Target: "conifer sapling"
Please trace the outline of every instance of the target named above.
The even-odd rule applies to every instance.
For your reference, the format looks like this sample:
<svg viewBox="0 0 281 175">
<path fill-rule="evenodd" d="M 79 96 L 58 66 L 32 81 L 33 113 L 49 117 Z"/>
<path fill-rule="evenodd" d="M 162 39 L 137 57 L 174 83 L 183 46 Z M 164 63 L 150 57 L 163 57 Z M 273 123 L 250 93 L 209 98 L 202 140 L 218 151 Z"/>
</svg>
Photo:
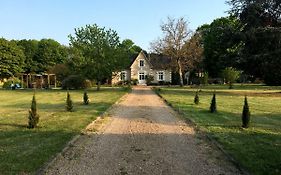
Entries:
<svg viewBox="0 0 281 175">
<path fill-rule="evenodd" d="M 69 92 L 67 92 L 67 96 L 66 105 L 66 111 L 70 111 L 69 112 L 73 111 L 73 103 L 70 96 Z"/>
<path fill-rule="evenodd" d="M 89 103 L 89 98 L 87 92 L 88 91 L 84 91 L 83 102 L 84 100 L 84 105 L 88 105 Z"/>
<path fill-rule="evenodd" d="M 210 112 L 213 113 L 217 112 L 216 101 L 216 95 L 214 92 L 213 96 L 210 107 Z"/>
<path fill-rule="evenodd" d="M 250 112 L 248 103 L 247 98 L 247 96 L 245 96 L 243 109 L 242 116 L 242 127 L 244 128 L 248 128 L 250 123 Z"/>
<path fill-rule="evenodd" d="M 198 91 L 197 91 L 194 98 L 194 102 L 197 106 L 199 103 L 199 98 Z"/>
<path fill-rule="evenodd" d="M 35 128 L 37 125 L 39 121 L 39 115 L 37 113 L 37 102 L 36 104 L 35 92 L 32 99 L 31 108 L 29 111 L 28 124 L 28 128 Z"/>
</svg>

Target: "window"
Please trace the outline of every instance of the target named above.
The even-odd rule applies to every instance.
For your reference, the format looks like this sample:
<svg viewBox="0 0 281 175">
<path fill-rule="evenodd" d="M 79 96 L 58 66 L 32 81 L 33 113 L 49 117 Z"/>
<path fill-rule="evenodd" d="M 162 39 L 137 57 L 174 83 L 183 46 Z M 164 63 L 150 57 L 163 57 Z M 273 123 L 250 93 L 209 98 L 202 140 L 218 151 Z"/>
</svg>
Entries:
<svg viewBox="0 0 281 175">
<path fill-rule="evenodd" d="M 145 80 L 145 76 L 144 73 L 139 73 L 139 80 Z"/>
<path fill-rule="evenodd" d="M 139 66 L 140 64 L 140 67 L 142 67 L 144 66 L 144 60 L 140 60 L 139 64 L 140 62 Z"/>
<path fill-rule="evenodd" d="M 121 81 L 125 81 L 126 79 L 126 72 L 121 72 L 121 76 L 120 77 Z"/>
<path fill-rule="evenodd" d="M 158 72 L 158 81 L 163 81 L 164 79 L 164 72 Z"/>
</svg>

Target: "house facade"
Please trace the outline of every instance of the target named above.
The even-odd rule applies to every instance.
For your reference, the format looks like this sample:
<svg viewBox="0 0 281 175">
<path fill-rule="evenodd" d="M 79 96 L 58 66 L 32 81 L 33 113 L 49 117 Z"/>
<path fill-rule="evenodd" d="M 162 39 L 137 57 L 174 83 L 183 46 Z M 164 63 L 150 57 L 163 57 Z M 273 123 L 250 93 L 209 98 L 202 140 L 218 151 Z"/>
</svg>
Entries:
<svg viewBox="0 0 281 175">
<path fill-rule="evenodd" d="M 112 80 L 112 84 L 117 84 L 121 82 L 128 81 L 133 81 L 137 82 L 138 85 L 146 85 L 147 83 L 146 77 L 151 76 L 149 77 L 154 77 L 151 83 L 155 84 L 162 83 L 171 83 L 172 79 L 172 72 L 170 68 L 168 67 L 170 62 L 170 60 L 166 57 L 160 55 L 154 54 L 147 56 L 142 50 L 137 56 L 131 60 L 131 62 L 130 66 L 126 69 L 120 72 L 116 73 Z"/>
</svg>

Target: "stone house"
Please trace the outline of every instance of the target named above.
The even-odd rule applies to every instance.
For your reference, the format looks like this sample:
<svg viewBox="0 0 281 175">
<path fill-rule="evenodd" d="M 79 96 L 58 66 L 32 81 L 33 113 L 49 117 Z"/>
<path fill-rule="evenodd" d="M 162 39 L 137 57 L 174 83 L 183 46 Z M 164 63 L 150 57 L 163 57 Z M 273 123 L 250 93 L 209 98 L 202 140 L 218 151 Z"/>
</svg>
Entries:
<svg viewBox="0 0 281 175">
<path fill-rule="evenodd" d="M 139 85 L 145 85 L 147 84 L 146 77 L 149 76 L 153 77 L 153 81 L 151 83 L 155 84 L 164 83 L 171 83 L 172 81 L 172 71 L 170 67 L 170 63 L 171 61 L 168 57 L 161 55 L 156 54 L 152 54 L 146 55 L 142 50 L 136 57 L 131 59 L 131 65 L 119 73 L 118 71 L 114 77 L 113 76 L 112 83 L 115 84 L 126 81 L 137 81 L 138 86 Z"/>
</svg>

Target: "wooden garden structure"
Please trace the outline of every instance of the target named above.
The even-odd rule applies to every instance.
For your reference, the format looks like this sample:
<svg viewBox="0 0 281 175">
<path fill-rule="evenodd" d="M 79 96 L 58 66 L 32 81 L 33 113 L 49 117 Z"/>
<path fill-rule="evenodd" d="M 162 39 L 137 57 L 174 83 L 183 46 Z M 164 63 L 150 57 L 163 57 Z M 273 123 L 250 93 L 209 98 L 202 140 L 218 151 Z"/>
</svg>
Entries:
<svg viewBox="0 0 281 175">
<path fill-rule="evenodd" d="M 42 74 L 21 74 L 21 79 L 22 87 L 25 88 L 56 88 L 56 75 L 54 74 L 50 74 L 44 73 Z"/>
</svg>

